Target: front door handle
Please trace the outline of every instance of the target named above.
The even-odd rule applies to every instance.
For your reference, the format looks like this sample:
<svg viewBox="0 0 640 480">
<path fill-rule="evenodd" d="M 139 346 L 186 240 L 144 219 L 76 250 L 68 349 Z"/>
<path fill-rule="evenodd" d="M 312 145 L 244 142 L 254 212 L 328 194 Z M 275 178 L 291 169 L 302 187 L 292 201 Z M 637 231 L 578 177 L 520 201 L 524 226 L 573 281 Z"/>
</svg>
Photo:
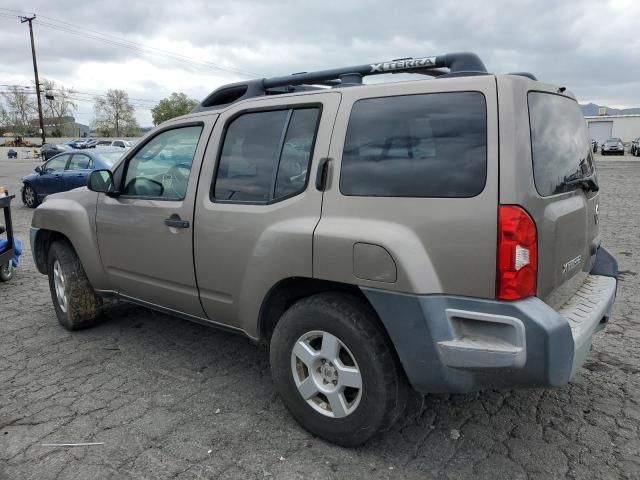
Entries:
<svg viewBox="0 0 640 480">
<path fill-rule="evenodd" d="M 185 229 L 185 228 L 189 228 L 190 224 L 190 222 L 186 220 L 182 220 L 179 216 L 174 214 L 171 217 L 164 220 L 165 225 L 169 226 L 169 227 Z"/>
</svg>

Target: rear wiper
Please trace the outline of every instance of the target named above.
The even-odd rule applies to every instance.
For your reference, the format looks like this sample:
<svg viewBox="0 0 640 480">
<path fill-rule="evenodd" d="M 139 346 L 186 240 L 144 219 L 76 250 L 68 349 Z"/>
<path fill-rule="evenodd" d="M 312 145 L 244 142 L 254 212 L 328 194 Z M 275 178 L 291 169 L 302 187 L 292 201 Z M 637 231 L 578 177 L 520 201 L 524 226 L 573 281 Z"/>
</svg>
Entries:
<svg viewBox="0 0 640 480">
<path fill-rule="evenodd" d="M 578 186 L 586 191 L 591 191 L 596 192 L 600 189 L 595 179 L 595 177 L 593 174 L 588 176 L 575 178 L 570 180 L 565 180 L 558 185 L 561 186 Z"/>
</svg>

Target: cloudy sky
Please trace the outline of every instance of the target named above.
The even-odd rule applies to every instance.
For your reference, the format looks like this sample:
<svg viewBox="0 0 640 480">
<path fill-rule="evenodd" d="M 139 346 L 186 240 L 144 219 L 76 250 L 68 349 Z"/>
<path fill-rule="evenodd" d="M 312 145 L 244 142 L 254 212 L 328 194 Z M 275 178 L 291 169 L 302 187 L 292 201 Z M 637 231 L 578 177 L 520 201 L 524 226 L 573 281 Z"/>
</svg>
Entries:
<svg viewBox="0 0 640 480">
<path fill-rule="evenodd" d="M 28 30 L 15 16 L 30 13 L 38 15 L 34 25 L 40 75 L 83 93 L 76 117 L 82 123 L 90 123 L 93 117 L 91 97 L 113 87 L 126 90 L 136 106 L 138 119 L 142 126 L 151 126 L 150 105 L 177 90 L 199 100 L 221 84 L 248 78 L 374 62 L 409 56 L 419 57 L 468 50 L 478 53 L 491 72 L 532 71 L 542 80 L 569 87 L 583 103 L 592 102 L 620 108 L 640 106 L 640 0 L 455 0 L 447 3 L 428 0 L 330 0 L 318 1 L 210 0 L 87 1 L 67 0 L 3 0 L 0 9 L 0 88 L 5 85 L 33 85 L 33 77 Z"/>
</svg>

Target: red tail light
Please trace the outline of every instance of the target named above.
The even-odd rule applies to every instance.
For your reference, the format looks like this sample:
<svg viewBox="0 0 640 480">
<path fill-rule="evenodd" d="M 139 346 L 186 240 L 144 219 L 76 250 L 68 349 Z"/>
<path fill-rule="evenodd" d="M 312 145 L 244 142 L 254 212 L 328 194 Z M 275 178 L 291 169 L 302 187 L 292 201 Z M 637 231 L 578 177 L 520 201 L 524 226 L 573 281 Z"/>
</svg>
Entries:
<svg viewBox="0 0 640 480">
<path fill-rule="evenodd" d="M 537 235 L 535 223 L 523 208 L 515 205 L 500 205 L 498 215 L 498 238 L 496 298 L 503 300 L 515 300 L 536 295 L 537 267 Z"/>
</svg>

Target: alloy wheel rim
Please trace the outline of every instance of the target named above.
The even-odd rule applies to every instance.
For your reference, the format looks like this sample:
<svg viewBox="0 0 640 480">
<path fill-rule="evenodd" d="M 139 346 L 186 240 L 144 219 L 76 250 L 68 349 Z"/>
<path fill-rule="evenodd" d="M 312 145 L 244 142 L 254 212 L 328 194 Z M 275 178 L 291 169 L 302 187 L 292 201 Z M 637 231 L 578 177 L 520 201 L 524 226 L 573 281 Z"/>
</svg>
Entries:
<svg viewBox="0 0 640 480">
<path fill-rule="evenodd" d="M 67 308 L 67 299 L 65 285 L 65 279 L 62 270 L 61 266 L 58 260 L 55 260 L 54 265 L 53 274 L 54 272 L 54 285 L 58 304 L 61 310 L 66 314 Z"/>
<path fill-rule="evenodd" d="M 32 205 L 34 200 L 34 192 L 32 188 L 31 187 L 27 187 L 25 190 L 25 200 L 28 205 Z"/>
<path fill-rule="evenodd" d="M 301 336 L 294 344 L 291 354 L 291 368 L 295 384 L 302 398 L 316 411 L 327 417 L 336 418 L 343 418 L 353 413 L 357 408 L 361 400 L 363 387 L 360 369 L 353 355 L 343 342 L 335 336 L 325 331 L 311 331 Z"/>
</svg>

